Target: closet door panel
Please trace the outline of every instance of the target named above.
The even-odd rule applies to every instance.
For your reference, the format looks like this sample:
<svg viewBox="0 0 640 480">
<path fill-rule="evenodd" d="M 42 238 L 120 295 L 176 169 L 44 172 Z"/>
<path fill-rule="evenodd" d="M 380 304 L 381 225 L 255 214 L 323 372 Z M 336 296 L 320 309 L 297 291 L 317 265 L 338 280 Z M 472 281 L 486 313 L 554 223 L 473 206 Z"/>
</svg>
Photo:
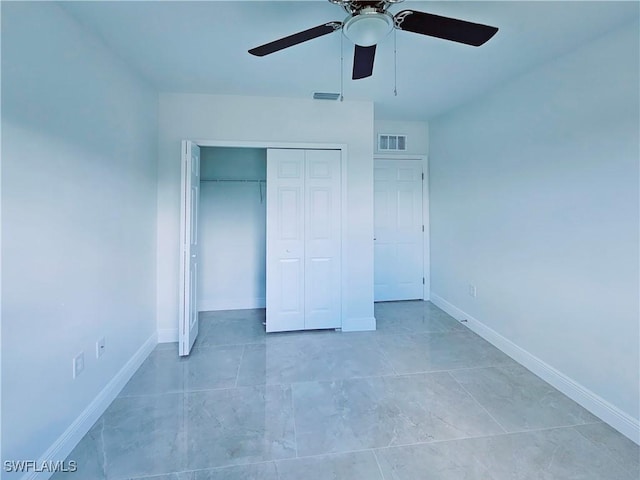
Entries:
<svg viewBox="0 0 640 480">
<path fill-rule="evenodd" d="M 305 155 L 305 287 L 305 329 L 336 328 L 341 327 L 341 154 L 339 150 L 306 150 Z"/>
<path fill-rule="evenodd" d="M 305 328 L 304 294 L 305 290 L 304 187 L 304 150 L 269 149 L 267 153 L 267 237 L 266 332 L 279 331 L 300 330 Z"/>
<path fill-rule="evenodd" d="M 295 248 L 299 247 L 304 239 L 300 236 L 303 232 L 302 225 L 303 218 L 302 217 L 302 191 L 301 187 L 295 186 L 281 186 L 277 191 L 277 206 L 279 218 L 278 227 L 279 227 L 278 236 L 279 241 L 290 243 L 290 247 Z"/>
<path fill-rule="evenodd" d="M 324 328 L 338 328 L 340 325 L 333 316 L 334 305 L 331 293 L 332 289 L 333 273 L 335 269 L 335 263 L 333 259 L 327 258 L 316 257 L 309 259 L 306 263 L 306 268 L 307 272 L 306 281 L 305 310 L 306 310 L 305 321 L 305 328 L 309 329 Z"/>
<path fill-rule="evenodd" d="M 303 270 L 304 266 L 300 258 L 283 258 L 278 263 L 278 278 L 280 279 L 279 292 L 279 303 L 282 313 L 296 315 L 305 310 L 301 303 L 303 296 L 300 280 L 302 279 L 304 274 Z"/>
<path fill-rule="evenodd" d="M 375 168 L 374 173 L 374 254 L 375 258 L 374 267 L 374 299 L 379 300 L 385 300 L 393 297 L 395 293 L 394 289 L 396 282 L 395 277 L 396 251 L 394 231 L 395 221 L 394 217 L 396 209 L 395 182 L 391 175 L 391 168 Z"/>
</svg>

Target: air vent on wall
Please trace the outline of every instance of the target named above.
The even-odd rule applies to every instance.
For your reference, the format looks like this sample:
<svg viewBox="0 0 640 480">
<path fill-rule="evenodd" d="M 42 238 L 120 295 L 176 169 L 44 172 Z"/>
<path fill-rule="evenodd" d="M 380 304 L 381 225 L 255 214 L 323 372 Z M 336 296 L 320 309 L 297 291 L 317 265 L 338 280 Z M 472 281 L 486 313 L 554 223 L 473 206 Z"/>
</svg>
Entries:
<svg viewBox="0 0 640 480">
<path fill-rule="evenodd" d="M 314 99 L 325 100 L 337 100 L 341 97 L 339 93 L 316 92 L 312 95 Z"/>
<path fill-rule="evenodd" d="M 406 151 L 406 141 L 407 137 L 406 135 L 384 134 L 378 134 L 378 151 Z"/>
</svg>

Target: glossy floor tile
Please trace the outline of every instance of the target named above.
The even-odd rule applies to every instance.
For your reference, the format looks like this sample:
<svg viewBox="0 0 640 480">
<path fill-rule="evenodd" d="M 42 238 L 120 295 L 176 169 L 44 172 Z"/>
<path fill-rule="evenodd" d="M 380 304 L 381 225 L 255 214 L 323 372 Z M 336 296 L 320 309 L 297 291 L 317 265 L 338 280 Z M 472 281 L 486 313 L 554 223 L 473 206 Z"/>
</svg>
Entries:
<svg viewBox="0 0 640 480">
<path fill-rule="evenodd" d="M 79 464 L 77 473 L 56 474 L 53 479 L 114 480 L 328 480 L 529 480 L 627 480 L 640 478 L 640 448 L 427 301 L 378 303 L 375 307 L 378 331 L 351 333 L 324 331 L 265 334 L 263 309 L 200 313 L 200 333 L 190 357 L 178 358 L 176 344 L 159 344 L 115 400 L 68 457 Z"/>
<path fill-rule="evenodd" d="M 573 428 L 590 441 L 597 447 L 599 451 L 603 451 L 624 469 L 629 471 L 634 479 L 640 479 L 640 447 L 605 423 L 596 423 L 577 426 Z"/>
<path fill-rule="evenodd" d="M 611 456 L 583 437 L 574 428 L 558 428 L 546 430 L 409 446 L 375 450 L 385 480 L 415 480 L 425 478 L 432 480 L 601 480 L 609 479 L 624 480 L 637 479 Z"/>
<path fill-rule="evenodd" d="M 509 432 L 547 428 L 555 426 L 567 426 L 597 422 L 597 418 L 573 401 L 520 365 L 484 368 L 452 371 L 451 374 L 493 417 L 497 422 Z"/>
<path fill-rule="evenodd" d="M 136 480 L 279 480 L 277 468 L 275 462 L 261 463 L 218 468 L 175 473 L 156 476 L 136 477 Z"/>
<path fill-rule="evenodd" d="M 393 374 L 394 370 L 390 363 L 379 351 L 375 342 L 362 336 L 337 332 L 333 332 L 329 334 L 301 336 L 295 338 L 279 337 L 269 339 L 264 344 L 246 345 L 238 376 L 238 385 L 275 384 L 284 384 L 317 380 L 332 380 Z"/>
<path fill-rule="evenodd" d="M 194 348 L 189 357 L 179 357 L 175 348 L 157 349 L 151 353 L 122 391 L 120 396 L 130 396 L 156 394 L 197 390 L 204 390 L 235 387 L 239 367 L 244 347 L 239 345 Z"/>
<path fill-rule="evenodd" d="M 209 346 L 214 345 L 231 345 L 255 343 L 263 343 L 265 340 L 265 329 L 263 325 L 265 318 L 265 309 L 252 309 L 246 310 L 203 312 L 199 313 L 200 327 L 200 331 L 196 342 L 195 347 Z"/>
<path fill-rule="evenodd" d="M 495 347 L 473 333 L 465 329 L 464 331 L 387 335 L 375 337 L 380 351 L 386 357 L 398 374 L 460 369 L 500 365 L 515 365 L 514 361 Z"/>
<path fill-rule="evenodd" d="M 185 436 L 187 458 L 185 463 L 189 469 L 202 469 L 208 467 L 250 463 L 276 459 L 296 457 L 293 411 L 290 386 L 258 386 L 206 392 L 193 392 L 185 395 L 186 399 L 185 414 L 187 418 L 188 431 Z"/>
<path fill-rule="evenodd" d="M 186 455 L 185 434 L 188 428 L 184 413 L 184 394 L 170 394 L 150 396 L 117 398 L 111 405 L 68 458 L 78 461 L 78 472 L 82 478 L 114 478 L 121 479 L 144 474 L 156 474 L 186 470 Z M 73 478 L 74 473 L 67 476 Z"/>
<path fill-rule="evenodd" d="M 383 480 L 375 455 L 372 451 L 364 451 L 341 454 L 285 460 L 277 462 L 277 468 L 280 480 L 320 480 L 341 479 Z"/>
<path fill-rule="evenodd" d="M 383 302 L 375 304 L 375 314 L 378 333 L 418 333 L 456 331 L 467 330 L 464 326 L 430 302 L 413 301 L 411 302 Z"/>
<path fill-rule="evenodd" d="M 447 372 L 401 376 L 377 377 L 330 382 L 310 382 L 294 384 L 293 393 L 298 452 L 302 456 L 367 449 L 385 446 L 408 444 L 503 433 L 504 431 Z"/>
</svg>

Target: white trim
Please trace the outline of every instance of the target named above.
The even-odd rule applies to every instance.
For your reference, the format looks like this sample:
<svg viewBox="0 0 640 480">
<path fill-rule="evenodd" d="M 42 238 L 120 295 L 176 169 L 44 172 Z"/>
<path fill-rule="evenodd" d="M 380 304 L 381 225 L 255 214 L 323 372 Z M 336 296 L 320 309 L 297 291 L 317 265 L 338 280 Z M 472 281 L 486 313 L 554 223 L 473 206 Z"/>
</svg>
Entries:
<svg viewBox="0 0 640 480">
<path fill-rule="evenodd" d="M 201 147 L 221 147 L 244 148 L 257 148 L 304 149 L 327 149 L 342 150 L 346 152 L 347 146 L 346 144 L 336 143 L 321 143 L 299 142 L 258 141 L 241 141 L 227 140 L 223 141 L 201 140 L 193 140 L 191 141 Z"/>
<path fill-rule="evenodd" d="M 146 341 L 85 409 L 63 433 L 47 450 L 38 461 L 39 466 L 46 462 L 53 462 L 67 458 L 67 457 L 114 400 L 143 362 L 153 350 L 157 344 L 157 334 L 153 333 Z M 53 472 L 37 472 L 33 471 L 24 475 L 21 480 L 45 480 L 51 476 Z"/>
<path fill-rule="evenodd" d="M 425 227 L 425 231 L 423 237 L 423 274 L 425 281 L 423 288 L 423 297 L 425 301 L 430 300 L 431 289 L 430 272 L 431 268 L 430 255 L 430 204 L 429 175 L 429 165 L 428 156 L 425 154 L 422 158 L 424 179 L 423 184 L 423 223 Z"/>
<path fill-rule="evenodd" d="M 419 155 L 397 154 L 392 151 L 387 153 L 378 153 L 374 154 L 374 166 L 376 160 L 414 160 L 422 162 L 422 170 L 424 177 L 422 184 L 422 219 L 424 227 L 423 240 L 423 278 L 425 279 L 423 287 L 423 295 L 422 299 L 429 302 L 430 296 L 430 227 L 429 178 L 429 164 L 427 155 Z"/>
<path fill-rule="evenodd" d="M 576 402 L 636 443 L 640 445 L 640 422 L 606 400 L 537 357 L 530 353 L 478 320 L 444 299 L 435 293 L 431 291 L 431 302 L 458 320 L 466 320 L 465 324 L 470 329 L 541 378 Z"/>
<path fill-rule="evenodd" d="M 266 300 L 265 297 L 259 297 L 257 298 L 244 298 L 212 299 L 203 299 L 199 300 L 198 310 L 201 312 L 208 311 L 235 310 L 265 308 L 266 304 Z"/>
<path fill-rule="evenodd" d="M 179 337 L 178 328 L 158 329 L 157 335 L 158 343 L 174 343 L 179 341 Z"/>
<path fill-rule="evenodd" d="M 426 155 L 409 154 L 401 153 L 387 152 L 385 153 L 378 153 L 374 154 L 374 160 L 412 160 L 423 161 L 423 162 L 427 159 Z"/>
<path fill-rule="evenodd" d="M 347 186 L 348 178 L 348 155 L 347 144 L 341 146 L 341 249 L 340 253 L 341 283 L 341 293 L 340 297 L 341 307 L 341 324 L 344 328 L 347 316 L 347 304 L 346 299 L 348 298 L 349 284 L 347 280 L 348 264 L 347 248 L 348 228 L 349 224 L 347 204 L 348 192 Z M 373 195 L 371 200 L 373 203 Z"/>
<path fill-rule="evenodd" d="M 459 321 L 468 319 L 469 315 L 468 315 L 463 311 L 459 309 L 434 292 L 431 292 L 430 295 L 432 303 Z"/>
<path fill-rule="evenodd" d="M 376 330 L 376 321 L 375 317 L 361 317 L 359 318 L 344 318 L 342 325 L 342 331 L 345 332 L 368 331 Z"/>
</svg>

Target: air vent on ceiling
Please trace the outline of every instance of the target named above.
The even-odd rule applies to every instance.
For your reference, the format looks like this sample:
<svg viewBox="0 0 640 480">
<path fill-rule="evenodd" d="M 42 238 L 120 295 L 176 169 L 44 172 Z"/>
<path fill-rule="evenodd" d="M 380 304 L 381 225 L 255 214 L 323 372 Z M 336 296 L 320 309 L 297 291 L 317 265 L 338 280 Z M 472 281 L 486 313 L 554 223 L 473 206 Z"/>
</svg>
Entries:
<svg viewBox="0 0 640 480">
<path fill-rule="evenodd" d="M 337 100 L 341 97 L 339 93 L 316 92 L 312 95 L 314 99 L 323 100 Z"/>
<path fill-rule="evenodd" d="M 385 134 L 378 134 L 378 151 L 406 151 L 407 135 Z"/>
</svg>

